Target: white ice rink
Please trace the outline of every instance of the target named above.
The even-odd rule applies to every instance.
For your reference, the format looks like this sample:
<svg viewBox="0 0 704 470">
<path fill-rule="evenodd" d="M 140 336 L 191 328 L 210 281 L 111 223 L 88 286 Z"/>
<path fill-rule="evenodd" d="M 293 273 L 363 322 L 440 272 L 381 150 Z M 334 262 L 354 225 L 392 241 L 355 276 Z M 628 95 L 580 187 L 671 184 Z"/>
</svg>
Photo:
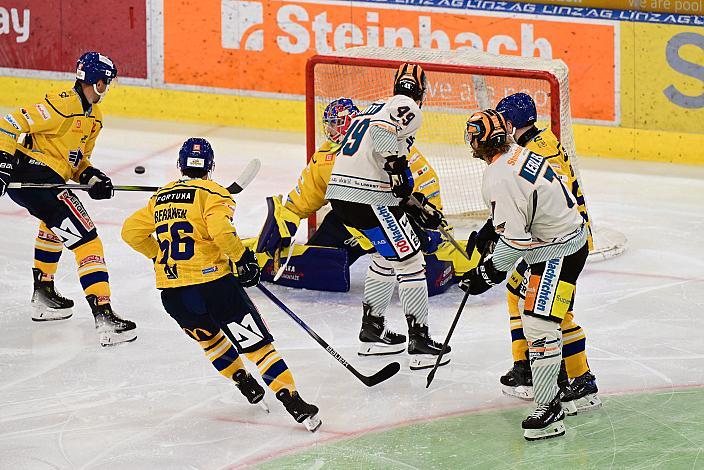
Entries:
<svg viewBox="0 0 704 470">
<path fill-rule="evenodd" d="M 314 446 L 420 421 L 524 405 L 501 395 L 497 379 L 512 365 L 504 287 L 470 300 L 452 340 L 453 362 L 439 370 L 431 388 L 425 389 L 426 372 L 410 372 L 406 355 L 398 356 L 403 368 L 397 376 L 372 389 L 363 386 L 290 319 L 253 288 L 249 292 L 262 311 L 304 397 L 320 407 L 323 426 L 314 435 L 297 425 L 269 392 L 270 415 L 246 403 L 233 384 L 218 375 L 200 349 L 164 311 L 154 284 L 151 263 L 122 243 L 119 230 L 125 217 L 147 202 L 148 193 L 119 193 L 111 201 L 93 201 L 81 194 L 104 242 L 116 312 L 138 323 L 138 341 L 112 348 L 100 349 L 88 306 L 83 299 L 72 253 L 64 252 L 56 282 L 58 290 L 77 302 L 73 318 L 64 322 L 35 323 L 30 320 L 31 269 L 37 222 L 7 197 L 0 199 L 1 246 L 0 251 L 0 469 L 214 469 L 243 467 Z M 619 229 L 630 240 L 627 252 L 618 258 L 587 266 L 580 278 L 575 311 L 576 321 L 586 329 L 589 361 L 603 395 L 697 387 L 704 384 L 704 256 L 704 168 L 598 159 L 582 159 L 582 173 L 589 210 L 595 223 Z M 208 137 L 217 153 L 214 179 L 226 185 L 252 157 L 263 160 L 261 173 L 239 197 L 235 221 L 241 236 L 256 236 L 265 217 L 265 196 L 289 192 L 305 162 L 304 136 L 207 126 L 138 122 L 109 119 L 93 155 L 93 164 L 111 176 L 115 184 L 160 185 L 178 177 L 175 164 L 178 148 L 187 136 Z M 352 267 L 352 291 L 342 294 L 301 291 L 271 285 L 271 290 L 347 359 L 367 373 L 379 369 L 391 359 L 363 359 L 356 356 L 364 271 L 367 262 L 364 258 Z M 456 287 L 430 300 L 430 330 L 437 340 L 443 340 L 462 294 Z M 378 460 L 378 468 L 414 468 L 414 464 L 389 457 Z M 389 315 L 391 326 L 402 332 L 405 328 L 397 299 Z M 515 421 L 510 439 L 521 447 L 520 422 Z M 569 436 L 578 439 L 580 430 L 567 423 Z M 322 459 L 307 468 L 333 468 Z M 134 165 L 145 165 L 146 175 L 135 175 Z M 701 440 L 691 445 L 701 451 Z M 609 403 L 600 413 L 609 414 Z"/>
</svg>

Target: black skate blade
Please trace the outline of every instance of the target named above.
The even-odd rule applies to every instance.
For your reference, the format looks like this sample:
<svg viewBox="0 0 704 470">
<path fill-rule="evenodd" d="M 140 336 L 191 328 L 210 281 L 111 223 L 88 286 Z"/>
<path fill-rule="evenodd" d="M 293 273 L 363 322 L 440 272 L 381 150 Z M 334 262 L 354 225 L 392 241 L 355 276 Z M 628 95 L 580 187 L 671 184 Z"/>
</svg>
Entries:
<svg viewBox="0 0 704 470">
<path fill-rule="evenodd" d="M 108 343 L 107 344 L 101 343 L 101 347 L 108 348 L 116 346 L 127 343 L 133 342 L 137 339 L 136 335 L 135 337 L 130 339 L 118 342 Z"/>
</svg>

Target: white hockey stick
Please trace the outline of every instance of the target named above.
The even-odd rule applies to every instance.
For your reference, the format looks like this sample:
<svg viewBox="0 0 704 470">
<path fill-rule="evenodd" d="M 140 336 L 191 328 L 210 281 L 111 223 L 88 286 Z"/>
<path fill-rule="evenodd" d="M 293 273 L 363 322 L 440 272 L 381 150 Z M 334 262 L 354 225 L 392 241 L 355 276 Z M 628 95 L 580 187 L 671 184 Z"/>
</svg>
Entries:
<svg viewBox="0 0 704 470">
<path fill-rule="evenodd" d="M 275 275 L 273 279 L 274 282 L 278 281 L 284 273 L 288 264 L 290 260 L 296 244 L 296 235 L 291 240 L 291 242 L 286 259 L 283 265 L 280 266 Z"/>
</svg>

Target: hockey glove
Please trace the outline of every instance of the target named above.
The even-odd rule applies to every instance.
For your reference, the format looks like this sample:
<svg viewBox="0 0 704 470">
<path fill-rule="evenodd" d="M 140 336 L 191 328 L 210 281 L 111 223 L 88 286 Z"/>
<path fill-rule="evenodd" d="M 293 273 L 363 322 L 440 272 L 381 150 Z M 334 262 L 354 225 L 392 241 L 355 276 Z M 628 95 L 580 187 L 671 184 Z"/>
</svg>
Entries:
<svg viewBox="0 0 704 470">
<path fill-rule="evenodd" d="M 390 175 L 391 191 L 396 197 L 405 198 L 412 194 L 414 183 L 413 177 L 407 162 L 405 156 L 394 155 L 386 158 L 386 162 L 384 165 L 384 170 Z"/>
<path fill-rule="evenodd" d="M 4 195 L 11 180 L 12 175 L 14 171 L 15 165 L 15 158 L 7 152 L 0 151 L 0 197 Z"/>
<path fill-rule="evenodd" d="M 90 189 L 88 191 L 89 196 L 93 199 L 99 200 L 112 198 L 114 194 L 114 189 L 111 179 L 106 175 L 95 167 L 89 166 L 79 175 L 79 183 L 91 185 Z"/>
<path fill-rule="evenodd" d="M 239 282 L 244 287 L 253 287 L 259 284 L 261 271 L 255 254 L 251 249 L 247 248 L 239 260 L 235 264 Z"/>
<path fill-rule="evenodd" d="M 281 195 L 275 196 L 267 197 L 267 217 L 258 238 L 256 250 L 259 253 L 265 252 L 273 256 L 276 251 L 291 244 L 291 240 L 295 235 L 301 219 L 294 213 L 283 205 Z"/>
<path fill-rule="evenodd" d="M 505 278 L 507 274 L 505 271 L 499 271 L 495 269 L 491 258 L 464 274 L 458 286 L 464 291 L 468 292 L 472 295 L 478 295 L 485 292 L 495 285 L 501 283 Z"/>
<path fill-rule="evenodd" d="M 410 198 L 404 199 L 403 203 L 403 207 L 408 216 L 414 220 L 425 229 L 436 230 L 442 225 L 446 225 L 443 215 L 429 200 L 422 192 L 414 192 Z"/>
<path fill-rule="evenodd" d="M 500 238 L 494 229 L 492 220 L 490 217 L 479 231 L 473 231 L 469 237 L 466 248 L 467 253 L 471 255 L 475 248 L 483 258 L 484 257 L 491 253 L 495 244 Z"/>
</svg>

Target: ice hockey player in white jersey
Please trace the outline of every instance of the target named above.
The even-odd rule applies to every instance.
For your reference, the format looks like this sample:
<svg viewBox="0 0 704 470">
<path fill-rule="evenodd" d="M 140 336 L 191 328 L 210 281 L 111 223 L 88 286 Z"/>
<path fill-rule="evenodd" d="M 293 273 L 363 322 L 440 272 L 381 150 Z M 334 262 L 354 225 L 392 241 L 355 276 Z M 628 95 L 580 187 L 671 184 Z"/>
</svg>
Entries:
<svg viewBox="0 0 704 470">
<path fill-rule="evenodd" d="M 408 352 L 411 357 L 410 368 L 414 370 L 432 367 L 442 345 L 430 339 L 428 331 L 428 293 L 420 243 L 407 217 L 415 217 L 421 226 L 427 227 L 440 225 L 441 216 L 427 200 L 422 201 L 430 213 L 438 216 L 429 218 L 406 203 L 413 190 L 413 179 L 407 159 L 407 154 L 422 123 L 421 108 L 427 86 L 426 75 L 419 65 L 405 63 L 400 66 L 394 78 L 393 97 L 372 103 L 366 110 L 355 117 L 342 143 L 340 152 L 336 158 L 325 196 L 344 224 L 359 230 L 371 241 L 375 248 L 365 282 L 361 339 L 368 349 L 359 353 L 363 355 L 394 354 L 405 350 L 405 336 L 386 329 L 384 316 L 398 282 L 400 300 L 408 325 Z M 443 364 L 450 361 L 446 353 Z"/>
<path fill-rule="evenodd" d="M 472 147 L 474 157 L 487 162 L 482 187 L 483 197 L 491 212 L 491 217 L 498 239 L 492 255 L 463 277 L 459 287 L 473 295 L 481 294 L 502 281 L 521 257 L 530 265 L 530 275 L 522 317 L 524 332 L 528 343 L 536 406 L 535 411 L 523 421 L 524 436 L 528 441 L 559 436 L 565 434 L 564 417 L 558 380 L 562 351 L 562 336 L 560 324 L 573 305 L 577 279 L 583 268 L 588 255 L 588 231 L 584 218 L 580 215 L 575 198 L 567 189 L 545 158 L 516 144 L 508 135 L 506 121 L 500 113 L 490 109 L 472 114 L 467 123 L 464 140 Z"/>
</svg>

